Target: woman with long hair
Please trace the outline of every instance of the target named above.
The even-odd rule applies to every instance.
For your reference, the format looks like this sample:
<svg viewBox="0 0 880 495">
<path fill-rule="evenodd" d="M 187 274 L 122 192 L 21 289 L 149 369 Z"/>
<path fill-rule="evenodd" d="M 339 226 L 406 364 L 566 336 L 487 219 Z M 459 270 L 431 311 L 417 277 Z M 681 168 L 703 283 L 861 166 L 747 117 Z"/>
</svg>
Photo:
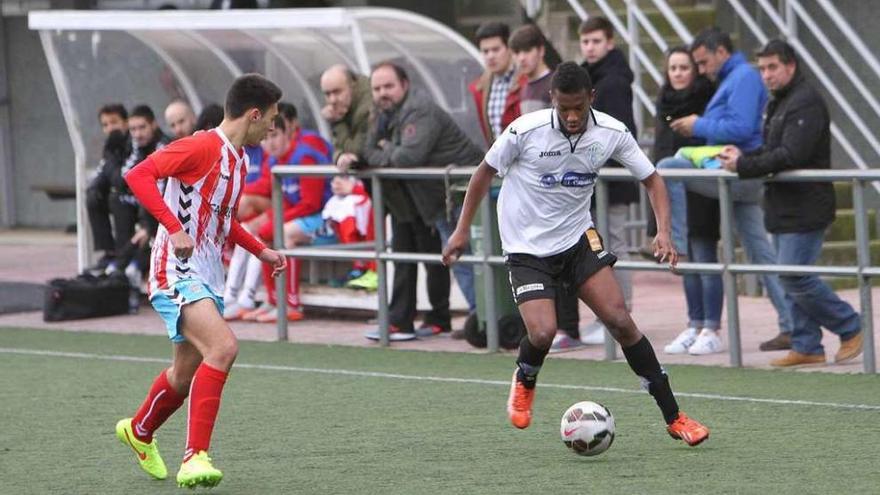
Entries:
<svg viewBox="0 0 880 495">
<path fill-rule="evenodd" d="M 666 80 L 660 91 L 656 104 L 657 112 L 656 135 L 653 153 L 654 162 L 673 155 L 681 148 L 687 146 L 698 146 L 704 144 L 701 139 L 683 136 L 674 132 L 669 124 L 676 119 L 690 114 L 702 114 L 714 91 L 713 84 L 699 73 L 687 47 L 676 47 L 669 50 L 666 59 Z M 721 351 L 721 341 L 718 334 L 723 303 L 723 287 L 720 275 L 710 274 L 684 274 L 683 279 L 688 311 L 688 326 L 669 344 L 664 349 L 667 354 L 708 354 Z M 688 192 L 687 204 L 688 220 L 688 253 L 691 261 L 708 263 L 717 262 L 717 244 L 720 237 L 719 229 L 720 221 L 718 200 Z M 652 227 L 656 233 L 656 225 L 649 225 L 649 235 Z"/>
</svg>

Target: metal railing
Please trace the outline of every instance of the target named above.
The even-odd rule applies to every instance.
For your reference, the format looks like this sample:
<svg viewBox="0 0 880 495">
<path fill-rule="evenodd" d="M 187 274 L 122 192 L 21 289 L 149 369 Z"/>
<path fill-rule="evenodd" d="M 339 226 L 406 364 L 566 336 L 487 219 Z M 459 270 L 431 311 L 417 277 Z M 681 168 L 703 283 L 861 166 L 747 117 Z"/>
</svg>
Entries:
<svg viewBox="0 0 880 495">
<path fill-rule="evenodd" d="M 880 266 L 871 266 L 868 218 L 865 200 L 865 188 L 870 182 L 880 183 L 880 170 L 865 171 L 851 170 L 809 170 L 782 173 L 765 180 L 781 182 L 850 182 L 853 186 L 853 206 L 855 213 L 857 264 L 852 266 L 763 265 L 734 262 L 733 202 L 730 193 L 730 182 L 738 180 L 735 174 L 724 171 L 661 170 L 663 177 L 685 180 L 717 181 L 721 214 L 721 263 L 679 263 L 678 273 L 718 274 L 722 276 L 726 302 L 730 365 L 742 367 L 742 357 L 736 279 L 737 274 L 828 275 L 857 278 L 860 298 L 860 313 L 864 335 L 864 372 L 876 373 L 871 292 L 871 278 L 880 276 Z M 375 233 L 374 251 L 310 247 L 282 248 L 283 242 L 281 179 L 286 176 L 331 176 L 339 173 L 335 166 L 277 166 L 272 169 L 273 187 L 274 226 L 276 247 L 286 255 L 306 259 L 343 260 L 377 259 L 378 291 L 378 320 L 381 345 L 388 346 L 388 305 L 386 261 L 440 263 L 440 254 L 387 252 L 381 179 L 467 179 L 474 173 L 476 167 L 444 168 L 392 168 L 362 171 L 357 175 L 372 181 Z M 494 286 L 493 267 L 504 265 L 504 258 L 492 252 L 491 228 L 483 228 L 482 253 L 460 257 L 459 262 L 483 266 L 484 270 L 487 344 L 489 351 L 496 352 L 499 347 L 495 296 L 499 288 Z M 602 235 L 607 237 L 607 181 L 634 180 L 626 169 L 601 169 L 596 187 L 597 212 L 596 225 Z M 621 260 L 615 265 L 615 269 L 648 271 L 668 271 L 667 267 L 656 263 Z M 278 340 L 287 340 L 287 322 L 284 304 L 278 304 Z M 492 225 L 490 201 L 484 200 L 480 206 L 482 225 Z M 285 275 L 275 280 L 278 301 L 287 299 Z M 605 359 L 616 359 L 616 344 L 606 334 Z"/>
</svg>

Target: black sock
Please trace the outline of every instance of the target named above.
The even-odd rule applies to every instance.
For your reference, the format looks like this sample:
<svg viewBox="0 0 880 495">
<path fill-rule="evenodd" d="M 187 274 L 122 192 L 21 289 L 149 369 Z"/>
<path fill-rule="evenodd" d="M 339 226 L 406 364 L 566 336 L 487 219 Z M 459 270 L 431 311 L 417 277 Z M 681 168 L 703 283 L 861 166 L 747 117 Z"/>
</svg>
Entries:
<svg viewBox="0 0 880 495">
<path fill-rule="evenodd" d="M 535 388 L 537 375 L 549 350 L 550 349 L 543 350 L 539 349 L 532 344 L 527 335 L 522 338 L 519 348 L 519 355 L 516 363 L 518 368 L 517 375 L 517 379 L 527 388 Z"/>
<path fill-rule="evenodd" d="M 676 400 L 669 384 L 668 376 L 661 367 L 653 350 L 647 338 L 643 336 L 641 340 L 632 346 L 622 349 L 630 368 L 643 380 L 643 385 L 654 398 L 662 413 L 667 424 L 671 424 L 677 417 L 679 409 Z"/>
</svg>

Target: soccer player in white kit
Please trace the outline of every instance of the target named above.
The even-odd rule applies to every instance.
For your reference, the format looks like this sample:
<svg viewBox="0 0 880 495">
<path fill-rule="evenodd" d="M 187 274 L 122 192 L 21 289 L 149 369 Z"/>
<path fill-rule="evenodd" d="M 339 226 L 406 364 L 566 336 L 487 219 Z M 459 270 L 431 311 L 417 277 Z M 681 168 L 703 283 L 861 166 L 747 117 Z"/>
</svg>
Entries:
<svg viewBox="0 0 880 495">
<path fill-rule="evenodd" d="M 168 475 L 153 433 L 189 398 L 186 449 L 176 480 L 181 487 L 214 486 L 222 480 L 222 473 L 214 467 L 207 453 L 225 382 L 238 352 L 237 339 L 222 317 L 224 275 L 220 254 L 227 239 L 243 247 L 274 268 L 273 277 L 286 268 L 286 258 L 246 232 L 236 219 L 236 211 L 245 179 L 248 161 L 243 145 L 258 145 L 272 126 L 281 92 L 277 85 L 257 74 L 246 74 L 236 79 L 227 93 L 224 120 L 217 128 L 180 139 L 150 156 L 124 177 L 138 200 L 161 223 L 152 250 L 149 290 L 151 303 L 165 322 L 170 339 L 174 343 L 172 365 L 156 377 L 144 401 L 133 417 L 120 420 L 116 427 L 117 438 L 136 453 L 141 468 L 155 478 L 163 479 Z M 167 184 L 163 197 L 156 182 L 166 178 Z"/>
<path fill-rule="evenodd" d="M 674 266 L 679 259 L 670 238 L 669 204 L 665 184 L 623 123 L 590 107 L 594 90 L 588 73 L 572 61 L 559 65 L 551 83 L 553 107 L 524 115 L 513 122 L 495 142 L 470 180 L 458 225 L 443 253 L 444 264 L 453 264 L 467 244 L 471 222 L 495 175 L 503 178 L 497 209 L 502 243 L 514 297 L 528 332 L 521 342 L 507 405 L 510 422 L 519 429 L 530 426 L 536 379 L 557 330 L 555 298 L 560 290 L 575 288 L 579 296 L 607 326 L 613 337 L 621 346 L 629 366 L 639 376 L 661 410 L 670 435 L 694 447 L 709 437 L 709 429 L 680 412 L 666 375 L 646 337 L 637 328 L 625 306 L 623 294 L 611 271 L 617 257 L 603 247 L 602 239 L 595 230 L 588 208 L 599 169 L 611 158 L 622 164 L 645 186 L 657 218 L 658 233 L 652 243 L 657 256 Z"/>
</svg>

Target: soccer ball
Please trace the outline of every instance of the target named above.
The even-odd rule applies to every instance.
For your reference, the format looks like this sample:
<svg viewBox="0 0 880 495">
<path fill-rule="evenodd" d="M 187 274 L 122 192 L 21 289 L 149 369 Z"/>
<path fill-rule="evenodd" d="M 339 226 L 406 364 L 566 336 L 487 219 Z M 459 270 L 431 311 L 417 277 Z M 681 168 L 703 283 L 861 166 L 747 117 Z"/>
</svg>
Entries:
<svg viewBox="0 0 880 495">
<path fill-rule="evenodd" d="M 581 401 L 569 407 L 562 417 L 560 431 L 561 437 L 564 444 L 577 454 L 585 456 L 594 456 L 605 452 L 613 442 L 615 433 L 615 421 L 610 411 L 603 405 L 589 401 Z"/>
</svg>

